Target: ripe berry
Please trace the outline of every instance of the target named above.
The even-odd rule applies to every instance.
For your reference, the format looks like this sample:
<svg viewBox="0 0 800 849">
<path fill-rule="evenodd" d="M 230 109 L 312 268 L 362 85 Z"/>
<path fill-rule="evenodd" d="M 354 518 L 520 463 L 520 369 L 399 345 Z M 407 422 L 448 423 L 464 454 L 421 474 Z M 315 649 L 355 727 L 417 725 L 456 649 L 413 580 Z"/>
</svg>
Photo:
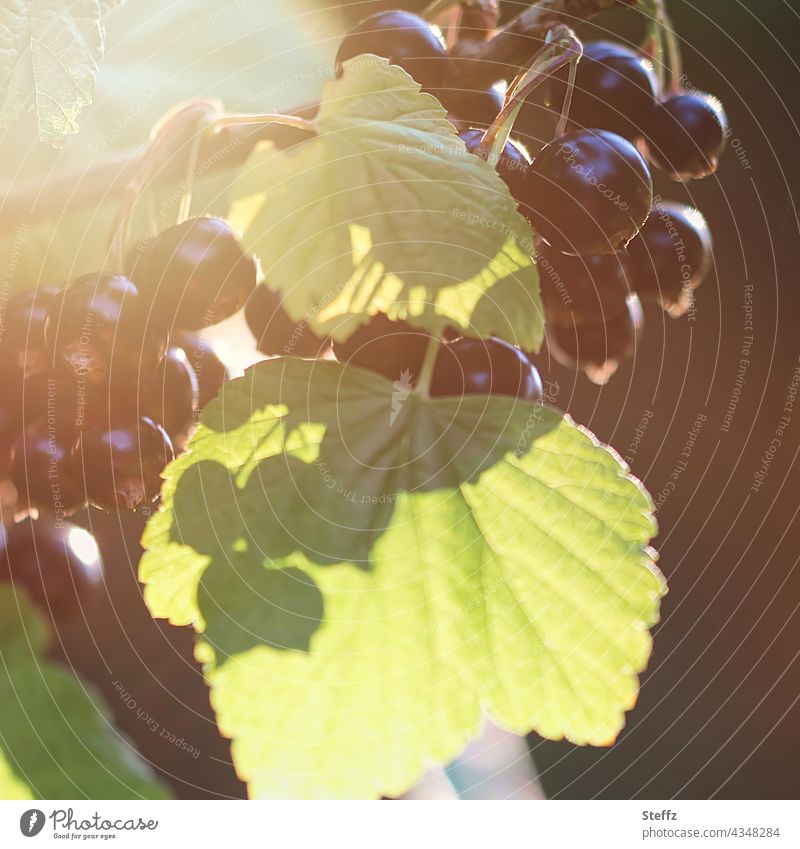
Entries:
<svg viewBox="0 0 800 849">
<path fill-rule="evenodd" d="M 77 453 L 84 477 L 88 499 L 98 507 L 111 510 L 121 508 L 133 510 L 145 502 L 151 501 L 158 495 L 161 484 L 160 474 L 174 456 L 173 446 L 165 430 L 147 417 L 142 417 L 130 424 L 113 424 L 109 427 L 95 423 L 83 431 Z"/>
<path fill-rule="evenodd" d="M 147 320 L 147 303 L 138 288 L 127 278 L 103 273 L 93 273 L 77 279 L 59 294 L 49 312 L 45 330 L 47 341 L 54 352 L 57 365 L 62 365 L 77 378 L 94 384 L 106 382 L 113 371 L 122 371 L 135 377 L 138 373 L 147 374 L 159 364 L 164 355 L 167 344 L 167 332 L 158 330 L 153 322 Z"/>
<path fill-rule="evenodd" d="M 232 315 L 242 307 L 256 286 L 258 271 L 257 259 L 243 251 L 239 234 L 223 219 L 211 217 L 192 218 L 165 230 L 136 249 L 129 259 L 130 275 L 153 304 L 152 316 L 161 317 L 167 327 L 195 330 L 214 324 Z"/>
<path fill-rule="evenodd" d="M 0 577 L 25 590 L 42 611 L 56 618 L 69 616 L 98 597 L 103 583 L 103 564 L 95 541 L 89 532 L 71 523 L 40 517 L 37 521 L 26 520 L 11 528 L 3 550 L 0 554 Z"/>
<path fill-rule="evenodd" d="M 195 373 L 198 383 L 198 408 L 201 409 L 218 394 L 225 381 L 229 379 L 229 374 L 225 365 L 208 342 L 198 335 L 190 332 L 180 332 L 174 336 L 175 344 L 184 350 Z"/>
<path fill-rule="evenodd" d="M 442 83 L 446 67 L 446 51 L 444 43 L 424 19 L 412 13 L 399 10 L 392 10 L 372 14 L 360 22 L 341 42 L 336 58 L 336 66 L 339 73 L 343 62 L 362 54 L 374 54 L 388 59 L 390 63 L 401 67 L 426 90 L 437 89 Z"/>
<path fill-rule="evenodd" d="M 531 167 L 529 162 L 522 150 L 509 139 L 506 144 L 496 166 L 497 172 L 507 185 L 512 195 L 519 204 L 525 196 L 526 184 L 526 175 Z M 463 140 L 469 153 L 477 154 L 479 146 L 483 138 L 484 132 L 479 129 L 469 129 L 459 133 L 459 137 Z"/>
<path fill-rule="evenodd" d="M 703 93 L 680 93 L 671 97 L 656 107 L 651 120 L 647 137 L 650 161 L 676 180 L 700 179 L 716 171 L 719 158 L 724 149 L 728 124 L 724 110 L 719 100 L 711 95 Z"/>
<path fill-rule="evenodd" d="M 551 246 L 566 253 L 585 255 L 610 254 L 623 247 L 633 238 L 647 218 L 653 202 L 652 179 L 646 163 L 633 145 L 619 135 L 603 130 L 576 130 L 544 147 L 534 161 L 528 174 L 524 195 L 532 226 Z"/>
<path fill-rule="evenodd" d="M 712 244 L 710 231 L 703 215 L 697 209 L 677 203 L 658 203 L 637 237 L 628 246 L 632 276 L 632 287 L 642 298 L 656 301 L 669 309 L 679 303 L 682 293 L 697 288 L 705 278 L 711 266 L 712 256 Z"/>
<path fill-rule="evenodd" d="M 468 127 L 486 128 L 491 125 L 503 107 L 504 101 L 504 94 L 499 88 L 492 86 L 486 89 L 476 90 L 452 89 L 439 91 L 439 95 L 442 102 L 452 119 Z"/>
<path fill-rule="evenodd" d="M 329 340 L 318 337 L 310 328 L 307 321 L 293 321 L 282 305 L 280 294 L 272 291 L 265 285 L 259 285 L 245 304 L 245 317 L 248 325 L 256 340 L 258 350 L 268 356 L 293 356 L 311 358 L 319 356 L 330 344 Z"/>
<path fill-rule="evenodd" d="M 572 256 L 558 252 L 543 244 L 536 255 L 542 298 L 548 322 L 572 326 L 574 322 L 593 322 L 605 320 L 617 315 L 625 309 L 626 298 L 629 294 L 627 259 L 624 253 L 590 256 Z"/>
<path fill-rule="evenodd" d="M 0 319 L 0 355 L 5 366 L 18 368 L 23 376 L 27 378 L 40 374 L 50 367 L 50 359 L 45 340 L 45 326 L 48 312 L 58 293 L 57 289 L 49 287 L 40 287 L 20 294 L 10 300 Z"/>
<path fill-rule="evenodd" d="M 530 401 L 542 399 L 542 384 L 538 372 L 522 351 L 505 342 L 495 338 L 483 339 L 462 337 L 441 346 L 434 366 L 430 391 L 432 396 L 493 395 L 511 396 Z"/>
<path fill-rule="evenodd" d="M 569 367 L 602 368 L 611 360 L 614 364 L 634 353 L 636 340 L 643 323 L 640 303 L 633 297 L 628 299 L 627 308 L 606 322 L 580 323 L 572 326 L 562 325 L 554 325 L 548 328 L 548 346 L 557 361 Z"/>
<path fill-rule="evenodd" d="M 607 41 L 595 41 L 584 44 L 584 52 L 577 69 L 575 86 L 569 116 L 575 126 L 608 130 L 634 141 L 644 135 L 656 104 L 657 82 L 652 65 L 645 57 L 621 44 Z"/>
<path fill-rule="evenodd" d="M 158 371 L 142 384 L 140 396 L 140 412 L 162 426 L 167 433 L 174 447 L 180 450 L 184 447 L 195 421 L 198 408 L 199 385 L 196 375 L 184 350 L 176 347 L 170 347 Z"/>
<path fill-rule="evenodd" d="M 75 467 L 73 452 L 78 439 L 78 430 L 69 426 L 60 426 L 56 416 L 37 420 L 26 427 L 16 441 L 12 449 L 11 478 L 16 488 L 21 505 L 59 515 L 69 515 L 84 506 L 86 500 L 82 490 L 80 471 Z"/>
<path fill-rule="evenodd" d="M 333 351 L 338 361 L 362 367 L 377 372 L 392 382 L 406 377 L 412 386 L 419 376 L 430 338 L 425 332 L 416 329 L 402 321 L 391 321 L 384 315 L 378 314 L 366 325 L 359 327 L 345 342 L 333 342 Z"/>
</svg>

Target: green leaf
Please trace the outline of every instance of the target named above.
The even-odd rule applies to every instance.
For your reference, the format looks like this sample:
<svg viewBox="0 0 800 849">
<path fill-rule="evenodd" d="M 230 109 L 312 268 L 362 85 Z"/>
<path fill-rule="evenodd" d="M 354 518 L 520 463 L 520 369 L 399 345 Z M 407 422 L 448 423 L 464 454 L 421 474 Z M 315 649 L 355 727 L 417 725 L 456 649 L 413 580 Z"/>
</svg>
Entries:
<svg viewBox="0 0 800 849">
<path fill-rule="evenodd" d="M 502 397 L 428 398 L 418 391 L 408 394 L 371 372 L 326 361 L 270 360 L 225 385 L 222 397 L 208 406 L 188 452 L 167 468 L 162 510 L 149 521 L 140 571 L 150 612 L 179 624 L 193 623 L 220 727 L 232 739 L 234 762 L 254 797 L 357 797 L 399 794 L 418 779 L 427 763 L 452 759 L 479 729 L 482 708 L 504 728 L 601 746 L 613 741 L 638 693 L 637 673 L 646 666 L 651 644 L 647 628 L 655 622 L 664 585 L 647 544 L 655 532 L 651 501 L 615 455 L 555 410 Z"/>
<path fill-rule="evenodd" d="M 91 102 L 97 66 L 104 50 L 104 33 L 101 21 L 102 14 L 117 4 L 92 0 L 0 0 L 0 38 L 4 48 L 0 53 L 0 129 L 9 126 L 24 109 L 36 106 L 40 140 L 58 144 L 67 135 L 77 132 L 77 118 L 84 107 Z"/>
<path fill-rule="evenodd" d="M 346 63 L 342 78 L 325 84 L 314 138 L 286 152 L 263 146 L 251 154 L 232 190 L 231 221 L 245 232 L 245 243 L 260 256 L 269 287 L 281 291 L 287 311 L 296 319 L 307 318 L 315 331 L 343 339 L 370 316 L 380 311 L 437 334 L 452 324 L 479 336 L 495 335 L 528 349 L 538 348 L 542 337 L 542 318 L 531 231 L 502 179 L 482 158 L 468 153 L 437 99 L 425 93 L 403 70 L 378 57 L 363 56 Z"/>
<path fill-rule="evenodd" d="M 98 799 L 167 798 L 166 790 L 151 776 L 130 746 L 113 729 L 108 716 L 92 692 L 69 672 L 46 661 L 43 656 L 46 637 L 46 626 L 24 597 L 16 594 L 11 586 L 3 584 L 0 588 L 0 799 L 47 799 L 80 798 Z"/>
</svg>

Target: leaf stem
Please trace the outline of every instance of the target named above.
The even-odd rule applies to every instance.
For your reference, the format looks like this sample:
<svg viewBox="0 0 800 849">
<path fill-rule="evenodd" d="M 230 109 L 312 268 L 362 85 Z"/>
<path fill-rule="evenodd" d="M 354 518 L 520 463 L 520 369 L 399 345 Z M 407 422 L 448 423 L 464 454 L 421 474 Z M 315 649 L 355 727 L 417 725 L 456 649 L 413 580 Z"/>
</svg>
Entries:
<svg viewBox="0 0 800 849">
<path fill-rule="evenodd" d="M 439 339 L 435 337 L 431 337 L 428 344 L 421 369 L 419 379 L 416 386 L 416 391 L 421 395 L 426 398 L 430 397 L 430 386 L 433 374 L 435 364 L 441 343 Z"/>
<path fill-rule="evenodd" d="M 308 132 L 315 133 L 315 127 L 313 122 L 297 115 L 278 113 L 265 113 L 239 114 L 229 113 L 216 118 L 211 125 L 212 132 L 218 133 L 227 128 L 242 125 L 251 125 L 255 126 L 273 124 L 279 124 Z"/>
</svg>

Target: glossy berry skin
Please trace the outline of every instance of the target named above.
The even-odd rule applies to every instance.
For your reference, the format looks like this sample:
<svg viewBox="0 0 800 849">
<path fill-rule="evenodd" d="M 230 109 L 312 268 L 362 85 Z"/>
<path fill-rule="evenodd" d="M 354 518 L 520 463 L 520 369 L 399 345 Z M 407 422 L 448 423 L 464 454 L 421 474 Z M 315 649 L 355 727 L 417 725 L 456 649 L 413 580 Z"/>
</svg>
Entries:
<svg viewBox="0 0 800 849">
<path fill-rule="evenodd" d="M 548 327 L 548 346 L 557 361 L 569 367 L 589 367 L 600 368 L 610 361 L 617 362 L 632 355 L 635 349 L 637 337 L 642 325 L 641 306 L 635 297 L 629 299 L 625 309 L 616 316 L 605 322 L 582 323 L 571 326 L 559 325 Z"/>
<path fill-rule="evenodd" d="M 542 384 L 537 369 L 532 365 L 523 352 L 507 343 L 495 338 L 481 339 L 462 337 L 441 346 L 433 371 L 430 390 L 431 396 L 458 397 L 466 395 L 503 395 L 536 402 L 542 398 Z"/>
<path fill-rule="evenodd" d="M 630 140 L 636 140 L 644 135 L 656 106 L 657 82 L 652 65 L 647 58 L 621 44 L 608 41 L 594 41 L 585 44 L 583 56 L 578 64 L 575 86 L 569 116 L 571 123 L 580 128 L 594 128 L 612 131 Z"/>
<path fill-rule="evenodd" d="M 11 528 L 0 556 L 0 580 L 9 580 L 17 587 L 23 589 L 42 612 L 56 619 L 67 619 L 93 603 L 100 596 L 103 585 L 103 563 L 93 537 L 85 530 L 73 524 L 42 516 L 37 521 L 26 520 Z"/>
<path fill-rule="evenodd" d="M 58 517 L 72 514 L 85 505 L 86 501 L 83 491 L 80 473 L 74 462 L 74 451 L 78 438 L 78 430 L 68 426 L 60 426 L 51 418 L 37 420 L 27 426 L 16 440 L 12 449 L 11 478 L 17 490 L 19 501 L 22 506 L 48 512 Z"/>
<path fill-rule="evenodd" d="M 525 196 L 526 186 L 526 177 L 531 166 L 523 151 L 510 140 L 505 143 L 503 151 L 496 166 L 497 172 L 507 185 L 513 197 L 519 204 Z M 459 136 L 464 142 L 468 152 L 480 156 L 479 149 L 484 133 L 481 129 L 473 128 L 460 132 Z"/>
<path fill-rule="evenodd" d="M 587 255 L 611 254 L 622 248 L 634 237 L 649 215 L 653 200 L 652 178 L 644 159 L 630 142 L 618 135 L 604 130 L 576 130 L 544 147 L 534 161 L 528 174 L 524 198 L 533 229 L 554 248 L 568 254 Z"/>
<path fill-rule="evenodd" d="M 539 275 L 542 298 L 548 322 L 571 326 L 576 322 L 582 323 L 604 321 L 617 315 L 626 308 L 626 298 L 630 293 L 628 278 L 628 258 L 624 253 L 590 256 L 569 256 L 544 245 L 537 251 L 536 262 Z"/>
<path fill-rule="evenodd" d="M 0 321 L 0 353 L 4 366 L 17 368 L 25 378 L 33 377 L 44 372 L 50 368 L 51 360 L 45 340 L 45 329 L 48 313 L 58 294 L 58 290 L 51 287 L 40 287 L 17 295 L 9 301 Z"/>
<path fill-rule="evenodd" d="M 113 372 L 123 372 L 135 379 L 138 374 L 147 374 L 161 362 L 167 347 L 167 333 L 148 320 L 149 305 L 134 283 L 125 277 L 101 273 L 94 273 L 78 278 L 61 292 L 50 309 L 45 330 L 46 339 L 55 357 L 56 366 L 91 384 L 105 383 Z"/>
<path fill-rule="evenodd" d="M 191 218 L 164 231 L 140 246 L 129 256 L 130 274 L 152 305 L 152 317 L 160 318 L 168 329 L 198 330 L 222 321 L 241 309 L 255 288 L 258 275 L 258 264 L 254 257 L 243 250 L 239 235 L 224 219 L 213 217 Z"/>
<path fill-rule="evenodd" d="M 693 290 L 701 284 L 710 270 L 712 261 L 712 242 L 710 230 L 704 217 L 698 210 L 682 204 L 665 202 L 656 204 L 650 217 L 638 235 L 628 246 L 632 278 L 632 287 L 642 299 L 654 300 L 669 308 L 678 303 L 683 292 Z"/>
<path fill-rule="evenodd" d="M 680 93 L 667 99 L 655 109 L 647 136 L 649 156 L 651 162 L 676 180 L 702 179 L 716 171 L 719 159 L 725 147 L 728 124 L 721 102 L 711 95 L 703 93 Z"/>
<path fill-rule="evenodd" d="M 390 381 L 406 380 L 410 385 L 414 385 L 420 373 L 430 338 L 425 332 L 414 328 L 402 321 L 391 321 L 384 315 L 378 314 L 368 324 L 360 327 L 344 342 L 333 341 L 333 351 L 338 361 L 368 369 L 382 375 Z"/>
<path fill-rule="evenodd" d="M 280 294 L 272 291 L 265 285 L 259 285 L 245 304 L 245 318 L 249 328 L 255 337 L 258 350 L 266 356 L 292 356 L 304 358 L 313 358 L 318 356 L 330 346 L 329 340 L 318 337 L 310 328 L 307 321 L 293 321 L 282 305 Z"/>
<path fill-rule="evenodd" d="M 337 72 L 341 73 L 342 63 L 362 54 L 374 54 L 388 59 L 390 63 L 401 67 L 426 90 L 435 90 L 442 84 L 446 68 L 446 50 L 443 42 L 423 18 L 409 12 L 398 10 L 391 10 L 373 14 L 362 20 L 341 42 L 336 58 Z"/>
<path fill-rule="evenodd" d="M 184 350 L 176 347 L 170 347 L 158 371 L 142 384 L 140 392 L 140 412 L 162 426 L 167 433 L 175 448 L 182 449 L 185 445 L 196 418 L 198 409 L 199 387 L 197 377 Z"/>
<path fill-rule="evenodd" d="M 211 400 L 217 396 L 223 385 L 230 376 L 226 367 L 213 348 L 206 340 L 196 334 L 188 332 L 180 332 L 174 336 L 174 343 L 184 350 L 195 374 L 198 382 L 198 408 L 202 409 Z"/>
<path fill-rule="evenodd" d="M 504 94 L 496 87 L 492 86 L 486 89 L 476 90 L 450 89 L 440 91 L 439 96 L 451 119 L 469 128 L 488 128 L 502 109 L 504 102 Z"/>
<path fill-rule="evenodd" d="M 93 425 L 83 431 L 77 454 L 83 472 L 88 500 L 95 505 L 106 510 L 125 509 L 133 510 L 158 496 L 162 480 L 160 474 L 174 456 L 173 446 L 165 430 L 147 417 L 141 417 L 129 424 Z"/>
</svg>

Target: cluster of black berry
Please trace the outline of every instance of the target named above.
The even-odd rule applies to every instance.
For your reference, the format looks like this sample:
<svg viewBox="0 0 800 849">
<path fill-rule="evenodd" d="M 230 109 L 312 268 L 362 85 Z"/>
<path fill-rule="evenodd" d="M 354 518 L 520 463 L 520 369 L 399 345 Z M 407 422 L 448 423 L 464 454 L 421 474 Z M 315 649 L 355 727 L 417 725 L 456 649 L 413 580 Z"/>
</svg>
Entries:
<svg viewBox="0 0 800 849">
<path fill-rule="evenodd" d="M 257 261 L 243 252 L 236 234 L 219 218 L 195 218 L 164 231 L 132 252 L 126 276 L 104 273 L 85 274 L 61 289 L 41 287 L 12 298 L 3 314 L 0 356 L 3 402 L 0 408 L 0 479 L 5 480 L 5 508 L 18 514 L 32 512 L 68 516 L 89 503 L 104 509 L 135 509 L 158 496 L 163 468 L 185 444 L 199 408 L 216 394 L 226 376 L 225 367 L 196 331 L 236 312 L 256 287 Z M 9 498 L 8 480 L 14 487 Z"/>
<path fill-rule="evenodd" d="M 632 353 L 642 321 L 641 299 L 657 301 L 674 316 L 687 310 L 692 293 L 708 273 L 711 263 L 711 237 L 701 212 L 677 203 L 654 201 L 651 164 L 677 180 L 700 179 L 714 171 L 725 144 L 726 119 L 720 102 L 710 95 L 679 90 L 661 92 L 649 57 L 620 44 L 601 40 L 586 44 L 578 67 L 566 134 L 541 147 L 533 156 L 512 137 L 506 143 L 496 168 L 537 234 L 536 261 L 539 268 L 550 350 L 562 364 L 581 367 L 596 380 L 608 379 L 620 359 Z M 443 87 L 449 58 L 442 38 L 424 19 L 404 11 L 388 11 L 369 16 L 344 38 L 337 55 L 338 64 L 365 52 L 379 55 L 404 68 L 423 88 L 441 99 L 469 152 L 480 153 L 484 133 L 504 104 L 497 84 L 478 92 Z M 365 366 L 380 369 L 367 343 L 375 336 L 388 363 L 413 370 L 420 346 L 408 341 L 409 328 L 375 321 L 336 352 L 354 359 L 358 350 Z M 387 351 L 394 330 L 398 333 L 395 343 L 406 355 L 392 357 Z M 448 342 L 453 352 L 475 341 Z M 479 343 L 487 352 L 500 345 L 491 340 Z"/>
</svg>

